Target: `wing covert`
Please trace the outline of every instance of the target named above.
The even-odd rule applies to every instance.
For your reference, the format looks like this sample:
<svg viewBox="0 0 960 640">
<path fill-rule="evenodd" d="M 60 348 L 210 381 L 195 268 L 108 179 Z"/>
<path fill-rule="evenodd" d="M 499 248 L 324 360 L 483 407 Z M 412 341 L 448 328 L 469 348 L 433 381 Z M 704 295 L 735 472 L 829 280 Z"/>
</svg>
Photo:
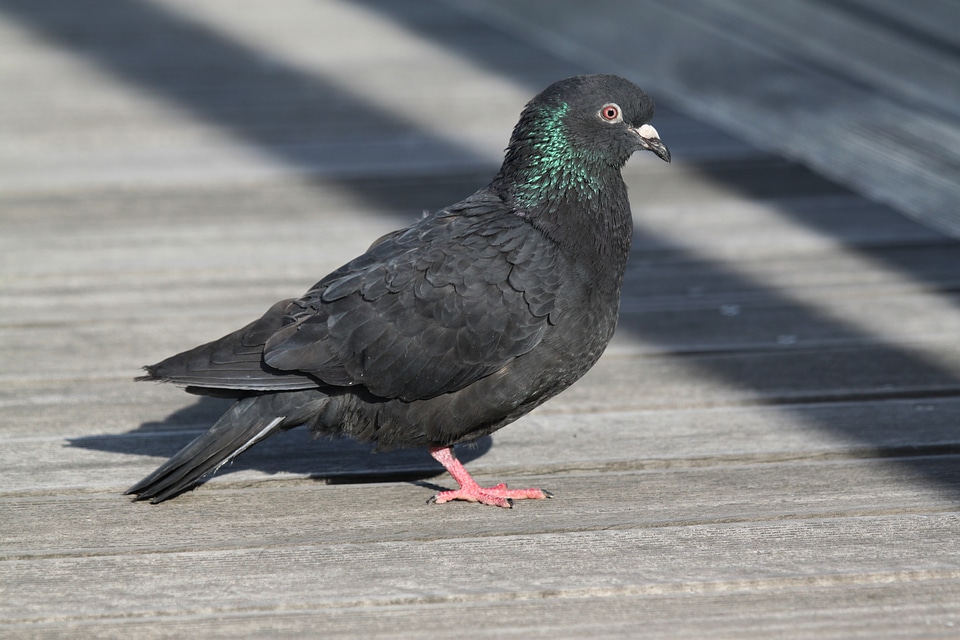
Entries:
<svg viewBox="0 0 960 640">
<path fill-rule="evenodd" d="M 275 369 L 305 372 L 329 384 L 341 386 L 362 385 L 378 396 L 411 400 L 429 398 L 461 388 L 503 367 L 507 362 L 537 346 L 550 322 L 560 281 L 555 268 L 557 254 L 552 243 L 520 217 L 498 211 L 488 200 L 467 201 L 423 220 L 406 231 L 386 237 L 365 254 L 328 276 L 292 305 L 286 324 L 265 343 L 264 362 Z"/>
</svg>

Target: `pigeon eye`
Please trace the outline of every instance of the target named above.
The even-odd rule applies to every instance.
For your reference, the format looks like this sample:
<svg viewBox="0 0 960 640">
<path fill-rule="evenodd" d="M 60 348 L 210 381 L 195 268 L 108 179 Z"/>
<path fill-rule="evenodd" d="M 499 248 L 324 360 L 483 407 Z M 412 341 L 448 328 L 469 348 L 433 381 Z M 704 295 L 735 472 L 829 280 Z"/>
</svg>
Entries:
<svg viewBox="0 0 960 640">
<path fill-rule="evenodd" d="M 622 121 L 622 117 L 620 107 L 612 102 L 602 107 L 599 114 L 603 120 L 610 122 L 618 122 Z"/>
</svg>

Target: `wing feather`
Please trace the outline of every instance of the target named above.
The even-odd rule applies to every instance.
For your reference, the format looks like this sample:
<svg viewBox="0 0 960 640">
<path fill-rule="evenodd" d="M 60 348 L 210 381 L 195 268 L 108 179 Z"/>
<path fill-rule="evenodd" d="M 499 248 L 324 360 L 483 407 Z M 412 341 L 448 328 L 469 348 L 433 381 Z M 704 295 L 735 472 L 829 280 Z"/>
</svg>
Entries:
<svg viewBox="0 0 960 640">
<path fill-rule="evenodd" d="M 475 197 L 426 219 L 403 232 L 385 237 L 369 252 L 325 278 L 291 306 L 290 324 L 267 339 L 263 352 L 264 363 L 279 370 L 304 372 L 330 385 L 363 385 L 378 396 L 411 400 L 427 398 L 459 389 L 501 368 L 512 359 L 531 350 L 543 338 L 560 282 L 548 276 L 555 270 L 557 253 L 552 243 L 521 218 L 504 211 L 491 196 Z"/>
</svg>

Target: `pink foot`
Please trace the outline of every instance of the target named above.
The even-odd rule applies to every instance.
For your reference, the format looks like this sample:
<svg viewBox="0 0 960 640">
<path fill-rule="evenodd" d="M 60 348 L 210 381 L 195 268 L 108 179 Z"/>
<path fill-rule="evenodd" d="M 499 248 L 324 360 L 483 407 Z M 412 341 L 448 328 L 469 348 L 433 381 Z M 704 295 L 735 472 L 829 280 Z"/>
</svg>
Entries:
<svg viewBox="0 0 960 640">
<path fill-rule="evenodd" d="M 469 474 L 456 457 L 451 447 L 438 447 L 430 449 L 431 455 L 446 468 L 461 487 L 457 490 L 444 491 L 431 498 L 430 502 L 440 504 L 455 500 L 460 500 L 507 508 L 512 508 L 512 500 L 527 499 L 543 499 L 553 497 L 548 492 L 535 488 L 510 490 L 504 482 L 491 487 L 481 487 Z"/>
</svg>

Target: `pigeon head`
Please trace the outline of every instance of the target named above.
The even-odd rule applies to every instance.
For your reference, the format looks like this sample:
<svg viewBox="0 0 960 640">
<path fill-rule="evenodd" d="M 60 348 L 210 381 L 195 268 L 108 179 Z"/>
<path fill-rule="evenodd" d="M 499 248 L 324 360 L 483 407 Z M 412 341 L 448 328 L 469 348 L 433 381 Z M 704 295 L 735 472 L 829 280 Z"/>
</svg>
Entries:
<svg viewBox="0 0 960 640">
<path fill-rule="evenodd" d="M 612 181 L 620 181 L 619 170 L 636 150 L 649 150 L 665 161 L 670 162 L 670 153 L 651 124 L 655 104 L 639 87 L 620 77 L 612 75 L 588 75 L 569 78 L 550 85 L 527 104 L 514 131 L 500 172 L 495 183 L 504 188 L 521 209 L 531 209 L 558 198 L 581 201 L 591 200 Z"/>
<path fill-rule="evenodd" d="M 652 151 L 665 161 L 670 162 L 670 152 L 660 140 L 657 132 L 649 123 L 654 114 L 654 101 L 636 85 L 620 77 L 612 75 L 593 75 L 569 78 L 554 83 L 531 101 L 521 118 L 521 123 L 530 123 L 529 131 L 542 133 L 544 120 L 555 127 L 558 142 L 564 142 L 570 155 L 622 167 L 633 152 L 644 149 Z"/>
</svg>

